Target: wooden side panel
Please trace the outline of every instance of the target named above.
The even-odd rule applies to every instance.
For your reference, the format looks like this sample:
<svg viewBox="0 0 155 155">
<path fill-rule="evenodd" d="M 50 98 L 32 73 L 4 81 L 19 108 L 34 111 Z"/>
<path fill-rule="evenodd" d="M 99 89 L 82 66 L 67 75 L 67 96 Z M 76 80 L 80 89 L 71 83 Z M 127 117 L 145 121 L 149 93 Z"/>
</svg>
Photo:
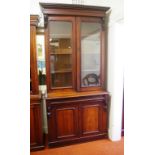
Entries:
<svg viewBox="0 0 155 155">
<path fill-rule="evenodd" d="M 34 25 L 30 26 L 30 71 L 31 79 L 30 79 L 32 83 L 31 82 L 32 87 L 30 91 L 32 95 L 33 94 L 38 94 L 39 92 L 38 86 L 39 82 L 38 79 L 37 66 L 37 62 L 36 47 L 36 26 L 32 26 Z"/>
<path fill-rule="evenodd" d="M 107 110 L 104 106 L 103 109 L 102 115 L 103 117 L 102 116 L 103 127 L 103 131 L 107 132 L 107 123 L 108 119 L 107 114 Z"/>
<path fill-rule="evenodd" d="M 49 142 L 54 140 L 55 138 L 56 140 L 56 130 L 55 117 L 55 113 L 54 115 L 55 110 L 53 109 L 51 110 L 49 106 L 48 108 L 47 114 L 48 118 L 48 140 Z"/>
<path fill-rule="evenodd" d="M 33 103 L 35 104 L 31 104 L 30 107 L 30 142 L 31 150 L 39 148 L 43 148 L 43 135 L 42 124 L 42 120 L 41 107 L 39 103 Z"/>
<path fill-rule="evenodd" d="M 31 145 L 35 145 L 36 143 L 36 139 L 35 126 L 35 122 L 34 111 L 34 107 L 33 109 L 31 105 L 30 112 L 30 143 Z"/>
<path fill-rule="evenodd" d="M 42 123 L 41 112 L 41 108 L 39 103 L 37 104 L 31 104 L 30 113 L 30 141 L 31 145 L 35 145 L 43 143 L 42 142 Z"/>
</svg>

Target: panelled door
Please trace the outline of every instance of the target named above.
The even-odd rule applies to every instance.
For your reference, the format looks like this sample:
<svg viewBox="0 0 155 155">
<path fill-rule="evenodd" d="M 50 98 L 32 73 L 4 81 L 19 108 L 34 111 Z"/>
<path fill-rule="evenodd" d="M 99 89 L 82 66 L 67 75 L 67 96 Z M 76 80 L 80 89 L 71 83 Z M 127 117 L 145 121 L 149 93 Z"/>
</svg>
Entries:
<svg viewBox="0 0 155 155">
<path fill-rule="evenodd" d="M 62 140 L 67 139 L 74 138 L 78 136 L 78 105 L 73 103 L 71 105 L 70 103 L 62 104 L 61 101 L 59 105 L 50 105 L 48 106 L 48 110 L 47 115 L 48 113 L 48 122 L 49 138 L 49 142 L 55 141 L 58 140 Z"/>
<path fill-rule="evenodd" d="M 107 127 L 107 122 L 106 109 L 104 109 L 103 102 L 103 100 L 96 100 L 92 101 L 86 101 L 82 103 L 80 103 L 79 114 L 80 115 L 79 118 L 80 118 L 79 125 L 81 133 L 81 136 L 86 136 L 98 134 L 103 133 Z"/>
</svg>

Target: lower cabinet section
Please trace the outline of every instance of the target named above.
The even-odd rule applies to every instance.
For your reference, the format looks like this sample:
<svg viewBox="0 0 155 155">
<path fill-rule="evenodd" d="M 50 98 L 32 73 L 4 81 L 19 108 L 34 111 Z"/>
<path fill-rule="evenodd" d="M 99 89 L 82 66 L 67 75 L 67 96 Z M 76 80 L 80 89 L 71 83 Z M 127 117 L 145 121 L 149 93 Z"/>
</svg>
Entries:
<svg viewBox="0 0 155 155">
<path fill-rule="evenodd" d="M 42 121 L 42 116 L 41 107 L 40 100 L 36 101 L 31 101 L 30 108 L 30 147 L 31 151 L 34 150 L 36 150 L 44 148 L 43 141 L 43 136 Z"/>
<path fill-rule="evenodd" d="M 48 145 L 51 146 L 59 146 L 73 143 L 78 142 L 85 141 L 107 137 L 107 104 L 104 96 L 98 96 L 96 97 L 88 98 L 88 97 L 72 99 L 59 99 L 55 100 L 49 99 L 47 101 L 47 105 L 48 125 Z"/>
</svg>

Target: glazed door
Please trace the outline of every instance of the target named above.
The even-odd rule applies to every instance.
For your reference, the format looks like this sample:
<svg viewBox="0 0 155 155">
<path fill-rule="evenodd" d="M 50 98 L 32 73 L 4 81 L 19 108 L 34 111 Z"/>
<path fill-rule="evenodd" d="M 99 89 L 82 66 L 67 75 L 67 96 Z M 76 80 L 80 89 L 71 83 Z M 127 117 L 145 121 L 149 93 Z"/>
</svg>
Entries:
<svg viewBox="0 0 155 155">
<path fill-rule="evenodd" d="M 77 42 L 78 56 L 77 63 L 78 61 L 78 75 L 79 79 L 77 80 L 78 86 L 78 90 L 84 91 L 87 90 L 101 90 L 103 86 L 104 80 L 103 78 L 104 66 L 104 40 L 103 21 L 99 18 L 92 18 L 78 17 L 77 20 L 77 32 L 78 38 Z"/>
<path fill-rule="evenodd" d="M 75 18 L 73 17 L 49 17 L 48 20 L 48 28 L 46 29 L 46 33 L 48 34 L 46 38 L 46 42 L 48 45 L 48 49 L 46 49 L 47 53 L 46 63 L 47 69 L 47 82 L 48 90 L 63 89 L 74 89 L 75 87 L 75 78 L 76 76 L 75 61 Z"/>
</svg>

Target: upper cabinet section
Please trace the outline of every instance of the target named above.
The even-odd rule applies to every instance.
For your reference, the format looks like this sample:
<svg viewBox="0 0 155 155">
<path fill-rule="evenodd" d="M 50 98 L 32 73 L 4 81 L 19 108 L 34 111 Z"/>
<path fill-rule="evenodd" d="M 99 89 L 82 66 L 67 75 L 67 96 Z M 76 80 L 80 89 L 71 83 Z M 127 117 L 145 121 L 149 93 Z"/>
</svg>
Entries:
<svg viewBox="0 0 155 155">
<path fill-rule="evenodd" d="M 45 39 L 46 61 L 46 70 L 47 76 L 46 80 L 48 91 L 49 92 L 57 90 L 64 91 L 64 90 L 81 91 L 104 90 L 105 80 L 105 37 L 104 20 L 108 7 L 85 6 L 79 5 L 57 4 L 40 3 L 44 15 L 45 31 Z"/>
</svg>

